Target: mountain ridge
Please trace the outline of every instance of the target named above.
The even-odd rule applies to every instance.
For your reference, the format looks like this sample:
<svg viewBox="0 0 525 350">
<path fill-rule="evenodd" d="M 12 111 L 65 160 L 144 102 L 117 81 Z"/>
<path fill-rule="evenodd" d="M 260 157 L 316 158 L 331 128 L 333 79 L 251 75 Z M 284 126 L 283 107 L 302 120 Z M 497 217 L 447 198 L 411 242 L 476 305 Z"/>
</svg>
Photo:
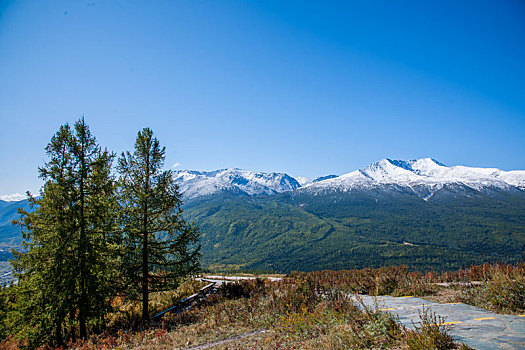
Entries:
<svg viewBox="0 0 525 350">
<path fill-rule="evenodd" d="M 389 185 L 397 185 L 414 189 L 414 187 L 424 188 L 424 192 L 434 193 L 447 185 L 464 185 L 479 191 L 491 187 L 509 190 L 525 190 L 525 170 L 516 170 L 506 171 L 496 168 L 469 167 L 460 165 L 452 166 L 447 166 L 433 158 L 424 158 L 408 160 L 403 160 L 384 158 L 369 165 L 369 166 L 340 175 L 327 175 L 318 177 L 312 180 L 301 176 L 294 177 L 285 173 L 273 172 L 258 172 L 236 168 L 228 168 L 211 171 L 187 170 L 177 170 L 173 171 L 175 182 L 178 186 L 184 200 L 190 200 L 219 193 L 229 193 L 233 195 L 244 195 L 248 196 L 269 195 L 298 190 L 314 192 L 339 191 L 346 192 L 357 189 L 368 189 Z M 10 195 L 0 199 L 0 207 L 12 203 L 20 201 L 23 196 L 15 194 L 21 198 Z M 427 199 L 428 194 L 420 198 Z"/>
<path fill-rule="evenodd" d="M 274 173 L 256 172 L 234 168 L 206 172 L 191 170 L 174 171 L 175 179 L 184 198 L 188 200 L 211 195 L 222 192 L 226 192 L 249 196 L 274 194 L 293 191 L 305 191 L 314 192 L 364 190 L 392 185 L 410 188 L 422 199 L 427 200 L 433 196 L 436 192 L 448 186 L 465 186 L 480 191 L 489 188 L 496 188 L 504 190 L 525 190 L 525 170 L 505 171 L 495 168 L 468 167 L 459 165 L 450 167 L 432 158 L 425 158 L 409 160 L 396 160 L 385 158 L 371 164 L 364 168 L 341 175 L 327 175 L 311 180 L 304 177 L 295 178 L 285 173 Z"/>
<path fill-rule="evenodd" d="M 282 173 L 272 173 L 256 172 L 234 168 L 206 172 L 191 170 L 181 170 L 173 172 L 175 182 L 178 186 L 184 198 L 189 199 L 211 195 L 222 192 L 236 192 L 250 196 L 264 194 L 272 194 L 279 193 L 295 189 L 301 187 L 300 183 L 295 179 L 289 175 Z"/>
</svg>

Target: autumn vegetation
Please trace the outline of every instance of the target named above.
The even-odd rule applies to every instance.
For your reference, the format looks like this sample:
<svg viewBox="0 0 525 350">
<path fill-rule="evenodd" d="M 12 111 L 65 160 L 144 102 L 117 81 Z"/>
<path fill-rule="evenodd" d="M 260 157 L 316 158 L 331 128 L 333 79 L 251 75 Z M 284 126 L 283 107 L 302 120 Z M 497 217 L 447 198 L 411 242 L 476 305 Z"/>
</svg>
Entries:
<svg viewBox="0 0 525 350">
<path fill-rule="evenodd" d="M 442 291 L 447 291 L 445 302 L 458 301 L 504 313 L 520 313 L 524 312 L 523 288 L 525 265 L 486 264 L 449 272 L 411 272 L 406 266 L 359 269 L 335 271 L 295 272 L 282 276 L 282 280 L 273 282 L 263 276 L 259 278 L 228 283 L 184 312 L 166 314 L 162 319 L 145 324 L 141 319 L 141 300 L 127 301 L 123 298 L 115 298 L 112 303 L 113 311 L 109 314 L 105 329 L 83 341 L 70 341 L 67 346 L 80 349 L 132 349 L 183 349 L 202 344 L 214 343 L 213 349 L 358 349 L 381 348 L 408 349 L 469 349 L 465 345 L 454 342 L 443 319 L 428 309 L 423 309 L 413 328 L 407 328 L 398 322 L 393 315 L 351 300 L 350 296 L 363 293 L 375 295 L 416 295 L 423 298 L 439 298 Z M 150 305 L 152 312 L 157 312 L 176 304 L 181 299 L 195 292 L 207 282 L 188 278 L 177 290 L 153 293 Z M 249 335 L 221 344 L 216 342 L 240 335 Z M 15 347 L 9 340 L 3 346 Z M 440 283 L 449 283 L 447 288 Z"/>
</svg>

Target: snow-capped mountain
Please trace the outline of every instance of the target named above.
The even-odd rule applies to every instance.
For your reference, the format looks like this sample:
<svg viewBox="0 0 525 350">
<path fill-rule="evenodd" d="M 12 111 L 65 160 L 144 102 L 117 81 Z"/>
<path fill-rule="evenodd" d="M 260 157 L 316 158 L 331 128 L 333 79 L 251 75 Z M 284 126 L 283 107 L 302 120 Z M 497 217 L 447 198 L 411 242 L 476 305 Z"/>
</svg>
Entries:
<svg viewBox="0 0 525 350">
<path fill-rule="evenodd" d="M 306 177 L 298 176 L 300 177 L 295 177 L 296 181 L 297 180 L 301 187 L 311 183 L 313 182 L 310 178 Z"/>
<path fill-rule="evenodd" d="M 233 168 L 206 172 L 183 170 L 174 172 L 174 179 L 185 199 L 190 199 L 222 192 L 230 192 L 247 195 L 274 194 L 296 189 L 301 186 L 297 180 L 287 174 L 279 173 L 271 173 L 255 172 Z"/>
<path fill-rule="evenodd" d="M 405 161 L 401 160 L 382 159 L 363 169 L 355 171 L 333 178 L 309 184 L 303 187 L 304 191 L 313 192 L 340 191 L 347 192 L 353 190 L 360 190 L 394 186 L 404 187 L 408 188 L 424 199 L 428 199 L 436 192 L 448 185 L 454 185 L 465 186 L 478 191 L 492 188 L 514 190 L 525 190 L 525 171 L 504 171 L 494 168 L 483 168 L 460 166 L 449 167 L 431 158 Z"/>
<path fill-rule="evenodd" d="M 27 196 L 23 194 L 17 193 L 11 193 L 13 194 L 1 195 L 0 196 L 0 200 L 6 202 L 14 202 L 23 200 L 27 198 Z"/>
<path fill-rule="evenodd" d="M 494 189 L 516 191 L 525 191 L 525 171 L 521 170 L 511 171 L 505 171 L 494 168 L 484 168 L 460 166 L 453 166 L 449 167 L 431 158 L 425 158 L 414 160 L 399 160 L 383 159 L 370 165 L 363 169 L 354 171 L 340 176 L 332 175 L 325 176 L 312 180 L 302 177 L 295 178 L 283 173 L 273 173 L 255 172 L 233 168 L 207 172 L 183 170 L 174 172 L 175 179 L 185 200 L 225 192 L 247 195 L 274 194 L 290 191 L 298 190 L 303 193 L 315 193 L 339 191 L 344 192 L 355 190 L 388 189 L 394 186 L 412 191 L 420 197 L 427 200 L 444 187 L 460 189 L 466 187 L 478 191 Z"/>
<path fill-rule="evenodd" d="M 317 178 L 312 181 L 312 183 L 314 183 L 338 177 L 337 175 L 325 175 L 327 176 L 322 176 Z"/>
</svg>

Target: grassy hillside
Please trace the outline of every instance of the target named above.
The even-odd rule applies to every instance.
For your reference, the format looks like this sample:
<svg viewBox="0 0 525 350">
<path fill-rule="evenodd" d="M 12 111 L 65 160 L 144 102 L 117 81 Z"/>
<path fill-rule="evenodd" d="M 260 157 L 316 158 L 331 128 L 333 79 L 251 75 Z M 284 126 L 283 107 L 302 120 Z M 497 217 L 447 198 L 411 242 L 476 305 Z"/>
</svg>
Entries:
<svg viewBox="0 0 525 350">
<path fill-rule="evenodd" d="M 161 321 L 146 324 L 138 322 L 137 307 L 139 303 L 113 303 L 115 310 L 108 318 L 105 331 L 86 340 L 73 343 L 71 347 L 75 349 L 105 349 L 109 348 L 130 349 L 184 349 L 200 345 L 204 348 L 223 349 L 406 349 L 414 350 L 429 349 L 471 349 L 465 345 L 454 342 L 442 318 L 428 310 L 422 312 L 420 317 L 414 319 L 415 329 L 407 329 L 392 314 L 383 312 L 376 307 L 361 308 L 349 298 L 348 290 L 356 290 L 366 286 L 387 293 L 393 292 L 403 295 L 421 287 L 428 292 L 432 292 L 433 288 L 427 275 L 407 274 L 404 267 L 343 271 L 322 271 L 310 273 L 297 273 L 274 282 L 261 278 L 225 284 L 213 294 L 196 302 L 192 308 L 180 313 L 167 313 Z M 173 300 L 174 296 L 184 297 L 197 285 L 190 282 L 175 291 L 163 292 L 156 295 L 157 305 L 171 305 L 165 300 Z M 14 345 L 12 340 L 7 340 L 6 345 Z"/>
<path fill-rule="evenodd" d="M 524 311 L 523 289 L 525 285 L 525 265 L 486 265 L 445 273 L 429 272 L 425 273 L 409 272 L 407 267 L 401 266 L 334 271 L 295 272 L 273 282 L 259 275 L 257 279 L 238 281 L 223 285 L 213 294 L 201 298 L 182 313 L 166 313 L 161 321 L 145 324 L 140 322 L 140 301 L 126 301 L 118 296 L 112 304 L 114 308 L 106 320 L 104 331 L 84 341 L 70 342 L 72 349 L 132 349 L 175 349 L 199 346 L 220 349 L 406 349 L 412 350 L 431 349 L 471 349 L 465 345 L 455 343 L 449 333 L 451 328 L 443 322 L 449 322 L 429 309 L 418 305 L 419 317 L 412 316 L 414 329 L 405 328 L 387 309 L 380 310 L 379 306 L 363 308 L 352 302 L 349 296 L 354 293 L 367 293 L 371 295 L 416 296 L 442 303 L 467 303 L 501 313 L 520 314 Z M 151 305 L 153 310 L 160 311 L 175 304 L 179 300 L 197 292 L 206 282 L 189 279 L 176 290 L 154 293 Z M 436 282 L 463 282 L 482 281 L 479 285 L 462 283 L 451 286 L 439 286 Z M 14 348 L 17 338 L 10 338 L 3 344 L 5 348 Z"/>
</svg>

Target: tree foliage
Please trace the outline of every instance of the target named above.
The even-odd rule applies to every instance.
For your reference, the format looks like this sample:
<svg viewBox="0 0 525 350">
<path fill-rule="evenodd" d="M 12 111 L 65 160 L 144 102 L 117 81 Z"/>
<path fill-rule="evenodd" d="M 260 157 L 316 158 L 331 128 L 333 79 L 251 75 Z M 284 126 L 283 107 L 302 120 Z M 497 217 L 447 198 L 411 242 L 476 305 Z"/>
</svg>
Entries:
<svg viewBox="0 0 525 350">
<path fill-rule="evenodd" d="M 18 283 L 11 319 L 13 329 L 33 347 L 45 343 L 62 344 L 65 337 L 86 337 L 89 329 L 98 330 L 104 323 L 104 317 L 110 306 L 110 296 L 114 294 L 112 281 L 116 274 L 114 267 L 118 258 L 115 231 L 116 213 L 114 181 L 111 174 L 111 166 L 114 156 L 106 150 L 101 150 L 82 117 L 72 128 L 67 124 L 62 126 L 45 149 L 49 160 L 40 170 L 40 175 L 45 181 L 39 197 L 30 197 L 31 211 L 21 211 L 22 217 L 17 223 L 23 228 L 23 250 L 14 252 L 13 267 L 17 273 Z"/>
<path fill-rule="evenodd" d="M 38 197 L 28 193 L 28 208 L 18 208 L 20 218 L 13 222 L 21 227 L 23 239 L 21 251 L 13 251 L 12 266 L 18 281 L 16 285 L 0 289 L 0 340 L 13 336 L 19 340 L 19 345 L 29 348 L 36 348 L 42 345 L 60 347 L 70 340 L 85 339 L 88 335 L 102 330 L 114 299 L 121 296 L 132 298 L 142 295 L 144 303 L 143 318 L 148 319 L 148 297 L 150 292 L 174 289 L 187 275 L 196 271 L 199 263 L 198 229 L 183 220 L 180 196 L 170 171 L 163 171 L 165 152 L 149 128 L 139 132 L 133 153 L 125 152 L 119 160 L 118 166 L 121 176 L 117 182 L 112 166 L 115 155 L 100 147 L 82 117 L 72 127 L 68 124 L 61 126 L 45 149 L 48 160 L 38 171 L 44 182 Z"/>
<path fill-rule="evenodd" d="M 150 129 L 146 128 L 138 133 L 133 153 L 129 152 L 123 153 L 118 161 L 119 181 L 119 201 L 121 205 L 121 223 L 124 233 L 123 237 L 124 245 L 123 266 L 127 283 L 126 289 L 131 296 L 142 295 L 143 309 L 143 319 L 147 320 L 149 316 L 148 300 L 150 292 L 167 290 L 176 288 L 184 277 L 197 270 L 199 257 L 198 232 L 195 226 L 186 222 L 182 216 L 180 195 L 170 170 L 163 171 L 165 148 L 161 146 Z"/>
</svg>

